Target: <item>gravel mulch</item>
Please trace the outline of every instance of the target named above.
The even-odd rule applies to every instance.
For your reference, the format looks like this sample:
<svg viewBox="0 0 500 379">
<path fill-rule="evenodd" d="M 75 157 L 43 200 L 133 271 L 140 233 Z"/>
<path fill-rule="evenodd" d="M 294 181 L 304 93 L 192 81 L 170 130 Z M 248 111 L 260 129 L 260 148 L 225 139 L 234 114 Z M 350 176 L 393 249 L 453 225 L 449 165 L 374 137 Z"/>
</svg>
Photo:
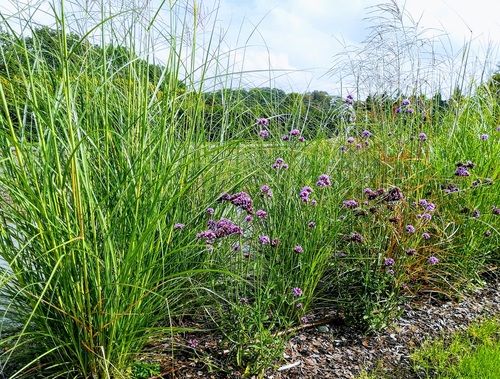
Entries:
<svg viewBox="0 0 500 379">
<path fill-rule="evenodd" d="M 458 301 L 440 300 L 433 293 L 423 294 L 414 301 L 392 325 L 375 334 L 365 335 L 358 330 L 344 324 L 337 319 L 319 321 L 313 325 L 296 330 L 292 338 L 288 341 L 282 360 L 265 372 L 264 378 L 272 379 L 319 378 L 357 378 L 362 371 L 384 373 L 384 378 L 400 379 L 425 377 L 423 373 L 415 372 L 409 358 L 410 353 L 426 340 L 466 329 L 472 321 L 486 319 L 500 314 L 500 281 L 495 275 L 494 279 L 490 278 L 488 287 L 474 291 Z M 197 347 L 177 353 L 173 358 L 161 359 L 164 372 L 154 378 L 212 378 L 217 379 L 242 377 L 242 373 L 226 368 L 225 373 L 219 371 L 215 368 L 211 371 L 206 359 L 199 359 L 204 355 L 214 357 L 210 360 L 216 367 L 217 357 L 213 356 L 222 353 L 214 336 L 197 336 Z M 158 350 L 160 343 L 151 349 Z"/>
</svg>

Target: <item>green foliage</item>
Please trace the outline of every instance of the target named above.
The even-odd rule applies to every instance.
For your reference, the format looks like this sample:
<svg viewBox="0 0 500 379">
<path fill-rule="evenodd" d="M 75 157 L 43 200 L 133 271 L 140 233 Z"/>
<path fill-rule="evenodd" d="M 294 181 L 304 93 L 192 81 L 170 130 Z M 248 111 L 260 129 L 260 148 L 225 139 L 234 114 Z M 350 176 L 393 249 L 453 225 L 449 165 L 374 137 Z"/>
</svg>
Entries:
<svg viewBox="0 0 500 379">
<path fill-rule="evenodd" d="M 151 363 L 143 361 L 136 361 L 132 367 L 132 374 L 133 378 L 138 379 L 146 379 L 154 375 L 160 374 L 160 367 L 159 363 L 155 362 Z"/>
<path fill-rule="evenodd" d="M 498 359 L 500 351 L 500 322 L 495 318 L 481 322 L 476 322 L 468 327 L 465 332 L 458 332 L 450 336 L 434 341 L 430 341 L 411 355 L 416 370 L 424 370 L 429 377 L 450 378 L 496 378 L 499 372 Z"/>
</svg>

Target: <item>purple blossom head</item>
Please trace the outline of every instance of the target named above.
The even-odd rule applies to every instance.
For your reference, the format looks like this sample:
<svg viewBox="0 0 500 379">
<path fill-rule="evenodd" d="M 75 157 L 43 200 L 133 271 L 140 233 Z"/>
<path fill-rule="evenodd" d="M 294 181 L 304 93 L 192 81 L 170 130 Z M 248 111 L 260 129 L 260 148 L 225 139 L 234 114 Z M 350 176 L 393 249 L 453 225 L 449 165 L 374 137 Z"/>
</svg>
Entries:
<svg viewBox="0 0 500 379">
<path fill-rule="evenodd" d="M 352 137 L 348 137 L 347 139 L 347 143 L 354 143 L 355 141 L 356 140 Z"/>
<path fill-rule="evenodd" d="M 315 222 L 312 221 L 308 223 L 308 227 L 313 228 L 316 226 Z"/>
<path fill-rule="evenodd" d="M 296 306 L 298 309 L 302 309 L 303 308 L 303 304 L 301 303 L 297 303 Z"/>
<path fill-rule="evenodd" d="M 247 304 L 248 303 L 248 299 L 243 297 L 242 299 L 241 297 L 239 301 L 243 304 Z"/>
<path fill-rule="evenodd" d="M 358 143 L 357 145 L 356 143 L 356 149 L 361 149 L 362 147 L 362 145 Z"/>
<path fill-rule="evenodd" d="M 348 99 L 349 99 L 353 100 L 354 98 L 354 96 L 350 93 L 345 97 Z"/>
<path fill-rule="evenodd" d="M 415 229 L 413 225 L 406 225 L 406 228 L 405 228 L 407 232 L 412 233 L 416 232 L 415 231 Z"/>
<path fill-rule="evenodd" d="M 290 135 L 292 136 L 296 136 L 300 135 L 300 131 L 297 129 L 293 129 L 290 131 Z"/>
<path fill-rule="evenodd" d="M 427 240 L 430 239 L 430 234 L 426 233 L 422 233 L 422 238 Z"/>
<path fill-rule="evenodd" d="M 282 138 L 283 141 L 287 141 L 291 138 L 290 137 L 289 135 L 286 135 L 282 136 Z"/>
<path fill-rule="evenodd" d="M 269 137 L 269 132 L 266 130 L 262 130 L 259 132 L 259 136 L 263 138 L 265 138 Z"/>
<path fill-rule="evenodd" d="M 358 203 L 354 200 L 344 200 L 342 203 L 344 207 L 352 209 L 357 207 L 358 205 Z"/>
<path fill-rule="evenodd" d="M 259 242 L 264 245 L 265 244 L 269 244 L 271 241 L 269 237 L 264 235 L 259 237 Z"/>
<path fill-rule="evenodd" d="M 488 231 L 485 231 L 484 235 L 487 237 L 491 236 L 491 230 L 486 230 Z"/>
<path fill-rule="evenodd" d="M 185 227 L 185 224 L 181 223 L 176 223 L 174 226 L 174 230 L 176 230 L 181 229 Z"/>
<path fill-rule="evenodd" d="M 455 171 L 454 175 L 463 177 L 470 176 L 470 174 L 465 166 L 459 166 Z"/>
<path fill-rule="evenodd" d="M 422 218 L 424 218 L 426 220 L 430 220 L 432 217 L 432 215 L 428 213 L 424 213 L 423 215 L 422 213 Z"/>
<path fill-rule="evenodd" d="M 269 124 L 269 120 L 265 118 L 261 118 L 257 120 L 257 125 L 263 125 L 267 126 Z"/>
<path fill-rule="evenodd" d="M 285 163 L 281 166 L 283 170 L 287 170 L 289 168 L 288 164 Z"/>
<path fill-rule="evenodd" d="M 372 136 L 371 135 L 371 132 L 367 130 L 364 130 L 361 134 L 361 135 L 363 138 L 368 137 Z"/>
<path fill-rule="evenodd" d="M 394 273 L 395 273 L 393 269 L 389 269 L 385 272 L 389 275 L 394 275 Z"/>
<path fill-rule="evenodd" d="M 275 163 L 280 165 L 284 163 L 284 159 L 282 158 L 277 158 L 275 162 Z"/>
<path fill-rule="evenodd" d="M 476 209 L 476 210 L 473 211 L 471 216 L 474 218 L 478 218 L 480 215 L 480 211 Z"/>
<path fill-rule="evenodd" d="M 388 135 L 390 138 L 393 134 L 393 132 L 388 132 L 387 136 Z"/>
<path fill-rule="evenodd" d="M 301 319 L 301 322 L 305 324 L 307 324 L 309 321 L 307 317 L 305 316 L 304 315 Z"/>
<path fill-rule="evenodd" d="M 249 215 L 248 214 L 245 218 L 246 223 L 247 222 L 249 222 L 253 221 L 253 217 Z"/>
<path fill-rule="evenodd" d="M 253 201 L 251 197 L 245 192 L 239 192 L 228 197 L 224 195 L 225 197 L 222 199 L 229 201 L 234 205 L 246 211 L 247 213 L 252 214 L 253 212 Z"/>
<path fill-rule="evenodd" d="M 273 247 L 276 247 L 280 245 L 281 243 L 279 239 L 278 238 L 274 238 L 271 243 L 272 248 Z"/>
<path fill-rule="evenodd" d="M 298 253 L 302 253 L 304 251 L 302 246 L 298 245 L 296 245 L 293 250 Z"/>
<path fill-rule="evenodd" d="M 500 127 L 499 125 L 496 129 L 496 131 L 499 131 L 500 133 Z"/>
<path fill-rule="evenodd" d="M 232 248 L 233 251 L 239 251 L 241 248 L 239 244 L 234 244 Z"/>
<path fill-rule="evenodd" d="M 256 212 L 256 216 L 262 219 L 267 219 L 267 212 L 263 211 L 265 210 L 257 210 Z"/>
<path fill-rule="evenodd" d="M 408 109 L 407 107 L 407 112 L 411 114 L 415 113 L 414 112 L 414 109 L 409 107 Z"/>
<path fill-rule="evenodd" d="M 276 163 L 274 163 L 273 165 L 272 163 L 272 168 L 275 169 L 279 169 L 280 167 L 280 165 Z"/>
<path fill-rule="evenodd" d="M 439 259 L 433 256 L 432 255 L 429 259 L 429 264 L 433 265 L 438 263 L 439 261 Z"/>
<path fill-rule="evenodd" d="M 434 211 L 436 207 L 434 203 L 430 202 L 426 204 L 426 209 L 428 212 L 432 212 Z"/>
<path fill-rule="evenodd" d="M 215 212 L 213 208 L 207 208 L 206 210 L 206 214 L 210 216 L 212 216 L 214 213 Z"/>
<path fill-rule="evenodd" d="M 269 185 L 263 185 L 261 188 L 261 192 L 268 192 L 270 189 Z"/>
<path fill-rule="evenodd" d="M 291 291 L 294 297 L 298 297 L 302 295 L 303 293 L 302 289 L 301 289 L 298 287 L 293 287 Z"/>
<path fill-rule="evenodd" d="M 222 238 L 230 235 L 237 234 L 243 234 L 242 229 L 231 221 L 225 218 L 221 218 L 218 222 L 211 220 L 208 221 L 208 225 L 211 231 L 215 234 L 216 238 Z"/>
<path fill-rule="evenodd" d="M 401 104 L 402 106 L 406 106 L 410 105 L 410 103 L 409 99 L 406 99 L 402 100 Z"/>
<path fill-rule="evenodd" d="M 331 184 L 331 182 L 329 176 L 325 174 L 321 174 L 323 175 L 320 175 L 317 182 L 316 181 L 316 186 L 322 187 L 326 186 L 330 186 Z"/>
<path fill-rule="evenodd" d="M 298 139 L 299 142 L 305 142 L 305 138 L 303 136 L 299 136 Z"/>
<path fill-rule="evenodd" d="M 416 253 L 416 249 L 412 248 L 409 249 L 405 252 L 409 255 L 416 255 L 417 251 Z"/>
<path fill-rule="evenodd" d="M 486 134 L 482 134 L 480 137 L 480 139 L 484 141 L 488 139 L 488 135 Z"/>
<path fill-rule="evenodd" d="M 396 115 L 397 114 L 401 113 L 402 110 L 401 107 L 397 107 L 395 110 Z"/>
<path fill-rule="evenodd" d="M 354 100 L 351 98 L 347 97 L 344 101 L 346 103 L 350 105 L 353 105 L 354 104 Z"/>
<path fill-rule="evenodd" d="M 386 258 L 384 261 L 384 265 L 387 266 L 392 266 L 396 263 L 395 262 L 393 258 Z"/>
<path fill-rule="evenodd" d="M 419 200 L 418 204 L 421 206 L 426 207 L 428 203 L 426 199 L 422 199 L 420 200 Z"/>
<path fill-rule="evenodd" d="M 340 147 L 340 151 L 345 152 L 347 150 L 347 146 L 343 145 Z"/>
<path fill-rule="evenodd" d="M 422 141 L 426 141 L 427 139 L 427 135 L 424 133 L 420 133 L 418 136 L 418 138 Z"/>
</svg>

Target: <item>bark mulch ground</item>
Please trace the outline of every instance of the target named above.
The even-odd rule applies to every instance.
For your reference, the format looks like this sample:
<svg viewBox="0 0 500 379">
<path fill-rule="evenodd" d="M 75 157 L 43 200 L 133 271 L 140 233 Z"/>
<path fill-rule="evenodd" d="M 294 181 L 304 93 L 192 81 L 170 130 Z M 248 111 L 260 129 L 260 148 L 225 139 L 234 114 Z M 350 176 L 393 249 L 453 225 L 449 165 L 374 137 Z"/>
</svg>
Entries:
<svg viewBox="0 0 500 379">
<path fill-rule="evenodd" d="M 424 378 L 424 373 L 415 371 L 409 357 L 410 353 L 426 340 L 450 334 L 455 331 L 465 330 L 472 321 L 486 319 L 500 314 L 500 281 L 496 275 L 488 279 L 488 287 L 474 291 L 457 301 L 439 299 L 436 294 L 430 293 L 420 295 L 404 312 L 400 318 L 380 332 L 367 336 L 355 328 L 346 325 L 338 319 L 324 314 L 317 316 L 310 325 L 296 330 L 286 345 L 282 360 L 273 367 L 266 370 L 263 378 L 275 379 L 316 378 L 357 378 L 361 372 L 375 372 L 387 379 Z M 185 345 L 196 344 L 196 347 L 179 351 L 172 356 L 161 356 L 161 350 L 167 345 L 160 343 L 151 346 L 150 351 L 156 359 L 162 362 L 163 373 L 153 378 L 200 378 L 218 379 L 243 377 L 242 373 L 225 366 L 223 371 L 217 371 L 218 362 L 222 362 L 224 351 L 220 351 L 220 342 L 215 335 L 196 335 L 196 341 L 185 339 Z"/>
</svg>

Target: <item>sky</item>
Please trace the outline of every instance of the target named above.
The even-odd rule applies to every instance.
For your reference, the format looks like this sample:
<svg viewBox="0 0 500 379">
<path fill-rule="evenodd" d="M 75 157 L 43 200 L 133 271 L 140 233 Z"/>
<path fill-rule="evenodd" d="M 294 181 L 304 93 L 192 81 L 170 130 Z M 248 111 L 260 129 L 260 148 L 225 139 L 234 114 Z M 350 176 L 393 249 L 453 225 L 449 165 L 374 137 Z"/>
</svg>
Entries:
<svg viewBox="0 0 500 379">
<path fill-rule="evenodd" d="M 376 6 L 391 1 L 369 0 L 220 0 L 219 16 L 231 39 L 235 41 L 240 25 L 244 25 L 240 35 L 249 36 L 255 28 L 258 32 L 253 34 L 249 41 L 253 46 L 245 57 L 244 67 L 249 70 L 270 68 L 289 70 L 290 74 L 276 79 L 278 86 L 311 90 L 325 90 L 331 93 L 338 92 L 339 83 L 333 76 L 326 74 L 339 63 L 337 58 L 347 46 L 362 47 L 361 43 L 369 36 L 374 23 L 368 19 L 375 14 Z M 411 26 L 410 18 L 419 25 L 420 29 L 428 29 L 423 38 L 433 38 L 446 32 L 446 36 L 435 42 L 434 48 L 438 53 L 459 58 L 465 43 L 472 41 L 470 60 L 480 68 L 486 58 L 494 68 L 497 61 L 496 45 L 500 44 L 500 0 L 408 0 L 396 2 L 401 12 L 407 14 L 406 25 Z M 448 66 L 457 66 L 449 62 Z M 480 61 L 475 62 L 476 55 Z"/>
<path fill-rule="evenodd" d="M 277 87 L 289 92 L 300 92 L 320 90 L 339 95 L 352 91 L 356 84 L 352 81 L 367 83 L 365 92 L 399 84 L 405 86 L 417 80 L 438 81 L 438 86 L 456 82 L 460 76 L 462 53 L 466 43 L 471 42 L 466 74 L 475 74 L 492 69 L 499 60 L 497 53 L 500 37 L 500 0 L 303 0 L 197 0 L 199 6 L 200 36 L 198 44 L 208 41 L 214 30 L 217 38 L 224 36 L 216 59 L 225 62 L 227 71 L 237 72 L 244 71 L 246 75 L 233 77 L 243 80 L 238 83 L 248 87 Z M 373 28 L 379 25 L 372 17 L 383 14 L 375 12 L 381 4 L 398 5 L 408 32 L 401 34 L 384 35 L 386 45 L 380 46 L 362 44 L 373 34 Z M 49 23 L 50 2 L 43 0 L 6 0 L 0 6 L 0 11 L 4 14 L 14 11 L 15 5 L 36 4 L 41 10 L 34 18 L 41 23 Z M 85 0 L 84 3 L 96 6 L 99 0 Z M 204 58 L 199 48 L 197 53 L 200 65 Z M 387 50 L 398 49 L 397 55 L 387 54 Z M 138 3 L 142 0 L 119 0 L 122 4 L 126 1 Z M 160 0 L 149 0 L 153 8 Z M 163 49 L 158 42 L 158 57 Z M 417 23 L 418 29 L 410 29 Z M 411 44 L 413 49 L 403 48 Z M 160 23 L 157 30 L 163 29 Z M 422 79 L 417 78 L 416 70 Z"/>
</svg>

